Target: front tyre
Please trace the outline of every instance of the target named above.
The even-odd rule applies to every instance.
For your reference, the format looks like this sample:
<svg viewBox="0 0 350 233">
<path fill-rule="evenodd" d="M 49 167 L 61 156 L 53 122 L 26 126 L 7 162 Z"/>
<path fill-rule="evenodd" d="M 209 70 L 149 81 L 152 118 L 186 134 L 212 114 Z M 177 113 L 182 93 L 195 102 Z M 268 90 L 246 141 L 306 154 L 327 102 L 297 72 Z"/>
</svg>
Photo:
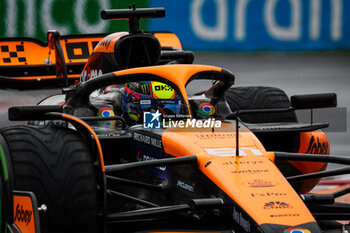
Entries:
<svg viewBox="0 0 350 233">
<path fill-rule="evenodd" d="M 0 133 L 5 140 L 6 145 L 0 145 L 3 147 L 7 147 L 11 158 L 12 168 L 14 179 L 14 190 L 32 191 L 37 197 L 39 206 L 44 203 L 47 207 L 47 212 L 40 214 L 41 232 L 57 233 L 66 232 L 97 232 L 97 188 L 95 174 L 90 153 L 86 145 L 78 133 L 69 129 L 49 126 L 41 127 L 15 126 L 1 129 Z"/>
</svg>

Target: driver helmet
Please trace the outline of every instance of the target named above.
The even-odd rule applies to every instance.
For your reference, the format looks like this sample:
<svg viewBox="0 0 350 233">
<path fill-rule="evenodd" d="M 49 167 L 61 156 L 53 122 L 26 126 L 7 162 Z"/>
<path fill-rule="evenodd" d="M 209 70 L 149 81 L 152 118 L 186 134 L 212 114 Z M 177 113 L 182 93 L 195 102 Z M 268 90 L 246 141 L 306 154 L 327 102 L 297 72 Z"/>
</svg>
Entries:
<svg viewBox="0 0 350 233">
<path fill-rule="evenodd" d="M 143 123 L 143 112 L 155 112 L 158 110 L 164 115 L 175 115 L 180 114 L 181 106 L 181 98 L 172 87 L 164 83 L 155 81 L 141 81 L 139 82 L 132 82 L 125 84 L 125 88 L 122 100 L 122 105 L 124 117 L 129 125 L 133 125 Z"/>
</svg>

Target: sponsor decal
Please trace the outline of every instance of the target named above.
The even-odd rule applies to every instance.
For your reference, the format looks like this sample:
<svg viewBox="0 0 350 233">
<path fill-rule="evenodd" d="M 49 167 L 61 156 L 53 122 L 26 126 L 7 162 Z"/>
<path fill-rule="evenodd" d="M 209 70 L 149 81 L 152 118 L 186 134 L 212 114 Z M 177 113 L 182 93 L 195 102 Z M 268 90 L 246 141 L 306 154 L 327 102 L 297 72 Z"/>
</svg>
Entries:
<svg viewBox="0 0 350 233">
<path fill-rule="evenodd" d="M 170 86 L 166 84 L 160 82 L 152 81 L 152 88 L 153 96 L 157 99 L 173 99 L 175 96 L 175 90 Z"/>
<path fill-rule="evenodd" d="M 102 70 L 100 69 L 92 69 L 89 67 L 87 67 L 82 73 L 80 78 L 80 82 L 84 82 L 93 78 L 103 75 Z"/>
<path fill-rule="evenodd" d="M 159 139 L 153 138 L 149 136 L 137 133 L 134 133 L 133 138 L 136 141 L 142 142 L 146 144 L 148 144 L 154 146 L 158 148 L 162 148 L 162 141 Z"/>
<path fill-rule="evenodd" d="M 293 227 L 291 228 L 285 229 L 283 233 L 312 233 L 308 230 L 303 228 L 296 227 Z"/>
<path fill-rule="evenodd" d="M 99 121 L 97 124 L 101 131 L 102 129 L 103 131 L 103 134 L 108 135 L 113 132 L 111 130 L 115 128 L 115 121 L 107 120 L 105 121 Z M 114 112 L 111 108 L 107 107 L 103 107 L 99 109 L 97 115 L 99 117 L 106 117 L 115 116 Z M 102 132 L 102 131 L 100 132 L 101 134 Z"/>
<path fill-rule="evenodd" d="M 251 165 L 262 164 L 265 162 L 263 161 L 226 161 L 221 164 L 226 165 Z"/>
<path fill-rule="evenodd" d="M 161 84 L 155 85 L 154 88 L 156 91 L 171 91 L 175 90 L 170 86 L 162 83 Z"/>
<path fill-rule="evenodd" d="M 140 100 L 140 104 L 142 105 L 146 105 L 151 104 L 151 100 Z"/>
<path fill-rule="evenodd" d="M 281 202 L 277 201 L 275 202 L 271 202 L 265 203 L 264 208 L 265 209 L 290 209 L 294 208 L 290 205 L 284 202 Z"/>
<path fill-rule="evenodd" d="M 115 35 L 111 34 L 113 35 L 110 35 L 106 37 L 99 42 L 98 46 L 101 46 L 106 47 L 107 50 L 108 48 L 115 37 Z"/>
<path fill-rule="evenodd" d="M 236 174 L 259 174 L 269 172 L 269 170 L 267 169 L 246 169 L 248 170 L 243 170 L 231 171 L 231 173 Z"/>
<path fill-rule="evenodd" d="M 249 194 L 253 197 L 280 197 L 288 195 L 286 194 L 288 193 L 272 192 L 266 192 L 264 193 L 251 193 Z"/>
<path fill-rule="evenodd" d="M 107 107 L 103 107 L 99 109 L 98 112 L 98 116 L 103 117 L 107 117 L 114 116 L 114 111 L 110 108 Z"/>
<path fill-rule="evenodd" d="M 150 137 L 148 136 L 137 133 L 134 133 L 133 138 L 134 140 L 148 144 L 150 144 Z"/>
<path fill-rule="evenodd" d="M 150 85 L 149 83 L 140 83 L 134 82 L 129 84 L 133 85 L 132 86 L 134 85 L 140 87 L 142 91 L 141 93 L 145 95 L 151 96 Z"/>
<path fill-rule="evenodd" d="M 183 181 L 178 180 L 177 185 L 177 186 L 190 192 L 194 192 L 194 187 L 191 185 L 187 184 Z"/>
<path fill-rule="evenodd" d="M 20 230 L 20 232 L 25 232 L 32 233 L 37 232 L 36 230 L 37 222 L 39 215 L 37 207 L 37 202 L 35 197 L 34 194 L 28 192 L 18 191 L 13 191 L 13 220 L 16 225 Z"/>
<path fill-rule="evenodd" d="M 215 114 L 215 109 L 213 105 L 209 103 L 204 103 L 200 104 L 198 108 L 198 112 L 202 115 L 209 116 Z"/>
<path fill-rule="evenodd" d="M 128 163 L 129 163 L 129 161 L 123 158 L 120 158 L 119 160 L 121 164 Z"/>
<path fill-rule="evenodd" d="M 278 182 L 274 181 L 265 180 L 255 179 L 256 180 L 246 181 L 248 182 L 243 182 L 243 185 L 249 187 L 257 188 L 266 187 L 273 187 L 278 185 Z"/>
<path fill-rule="evenodd" d="M 17 222 L 22 222 L 26 224 L 27 225 L 31 222 L 33 213 L 31 210 L 25 210 L 23 209 L 23 205 L 17 204 L 16 208 L 15 213 L 14 221 Z"/>
<path fill-rule="evenodd" d="M 299 217 L 300 215 L 301 214 L 293 213 L 291 214 L 274 214 L 270 215 L 271 218 L 275 218 L 286 217 Z"/>
<path fill-rule="evenodd" d="M 143 160 L 142 157 L 140 150 L 137 154 L 137 161 L 139 161 L 139 162 Z"/>
<path fill-rule="evenodd" d="M 308 148 L 306 152 L 304 153 L 317 154 L 327 154 L 328 152 L 329 143 L 327 142 L 320 142 L 319 138 L 318 136 L 316 141 L 314 136 L 312 136 L 310 140 Z"/>
<path fill-rule="evenodd" d="M 213 133 L 209 134 L 204 133 L 200 134 L 196 134 L 195 136 L 199 139 L 204 140 L 219 139 L 230 138 L 235 138 L 235 134 L 231 133 Z"/>
<path fill-rule="evenodd" d="M 240 211 L 236 210 L 235 206 L 234 208 L 233 206 L 233 219 L 247 232 L 251 232 L 251 226 L 248 220 L 246 220 Z"/>
<path fill-rule="evenodd" d="M 154 89 L 157 91 L 173 91 L 174 89 L 170 86 L 169 85 L 158 82 L 152 82 L 157 84 L 154 86 Z"/>
<path fill-rule="evenodd" d="M 139 151 L 137 154 L 137 160 L 140 161 L 149 161 L 158 160 L 158 159 L 151 156 L 149 156 L 141 153 L 143 152 Z M 165 171 L 166 170 L 166 166 L 161 166 L 163 167 L 155 167 L 158 169 L 162 171 Z"/>
</svg>

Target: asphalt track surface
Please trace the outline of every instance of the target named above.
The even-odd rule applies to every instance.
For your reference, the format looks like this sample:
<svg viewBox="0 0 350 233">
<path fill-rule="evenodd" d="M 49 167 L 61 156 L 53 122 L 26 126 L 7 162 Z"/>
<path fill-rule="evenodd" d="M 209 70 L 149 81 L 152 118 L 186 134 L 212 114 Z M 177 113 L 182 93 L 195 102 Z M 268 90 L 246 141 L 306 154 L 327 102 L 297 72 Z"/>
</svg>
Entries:
<svg viewBox="0 0 350 233">
<path fill-rule="evenodd" d="M 331 154 L 339 155 L 350 155 L 350 139 L 349 120 L 347 112 L 350 107 L 350 53 L 341 52 L 295 53 L 197 53 L 194 62 L 198 64 L 204 64 L 217 66 L 225 68 L 233 72 L 236 77 L 235 86 L 271 86 L 280 88 L 284 90 L 288 96 L 299 94 L 316 93 L 325 93 L 332 92 L 337 93 L 338 99 L 338 105 L 341 109 L 329 110 L 322 112 L 318 112 L 319 116 L 315 116 L 324 121 L 330 121 L 331 125 L 337 125 L 336 129 L 326 133 L 330 141 Z M 9 122 L 7 119 L 7 108 L 14 105 L 30 105 L 35 104 L 48 95 L 60 93 L 60 90 L 25 91 L 9 90 L 0 90 L 0 128 L 9 125 L 18 124 L 18 122 Z M 305 115 L 305 111 L 298 114 L 300 121 L 309 120 Z"/>
<path fill-rule="evenodd" d="M 233 72 L 236 77 L 235 86 L 271 86 L 280 88 L 285 91 L 288 96 L 300 94 L 317 93 L 336 93 L 337 95 L 339 109 L 326 109 L 315 112 L 314 117 L 322 122 L 329 121 L 332 128 L 327 133 L 330 143 L 331 154 L 350 156 L 350 137 L 349 116 L 348 109 L 350 109 L 350 53 L 320 52 L 318 53 L 243 53 L 237 54 L 227 53 L 207 55 L 208 54 L 197 54 L 195 62 L 201 64 L 209 64 L 225 68 Z M 309 122 L 309 110 L 306 114 L 304 110 L 297 113 L 299 121 Z"/>
</svg>

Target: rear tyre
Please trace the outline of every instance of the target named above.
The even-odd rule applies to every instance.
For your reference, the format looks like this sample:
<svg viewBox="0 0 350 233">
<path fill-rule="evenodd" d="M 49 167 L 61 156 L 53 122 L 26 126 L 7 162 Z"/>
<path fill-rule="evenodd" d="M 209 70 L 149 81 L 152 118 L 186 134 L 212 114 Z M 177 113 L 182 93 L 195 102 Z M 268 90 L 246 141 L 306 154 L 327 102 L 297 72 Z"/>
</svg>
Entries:
<svg viewBox="0 0 350 233">
<path fill-rule="evenodd" d="M 72 130 L 64 128 L 47 126 L 42 128 L 23 126 L 16 126 L 0 130 L 5 142 L 9 152 L 12 159 L 12 168 L 14 179 L 14 189 L 18 190 L 34 192 L 38 200 L 38 205 L 45 204 L 48 212 L 40 213 L 41 231 L 53 233 L 70 232 L 97 232 L 97 189 L 94 169 L 89 150 L 78 133 Z"/>
<path fill-rule="evenodd" d="M 291 104 L 289 99 L 285 92 L 280 89 L 273 87 L 251 86 L 247 87 L 237 87 L 231 88 L 225 93 L 228 104 L 233 112 L 238 110 L 247 109 L 262 109 L 285 108 L 289 108 Z M 297 132 L 276 132 L 274 133 L 254 133 L 256 135 L 267 151 L 275 151 L 298 152 L 300 140 L 300 134 Z M 271 113 L 248 115 L 243 115 L 239 117 L 243 122 L 250 123 L 280 123 L 297 122 L 297 118 L 295 112 Z M 296 162 L 292 163 L 289 161 L 277 161 L 276 164 L 280 171 L 287 177 L 303 174 L 304 173 L 295 166 Z M 319 179 L 315 179 L 302 182 L 291 184 L 297 193 L 305 193 L 309 191 L 318 183 Z M 296 163 L 301 167 L 310 165 L 306 162 L 301 161 Z"/>
<path fill-rule="evenodd" d="M 252 86 L 246 87 L 235 87 L 231 88 L 226 91 L 225 96 L 230 107 L 233 113 L 238 110 L 249 109 L 260 109 L 283 108 L 287 108 L 291 106 L 290 100 L 283 90 L 274 87 Z M 268 113 L 244 115 L 240 116 L 240 118 L 243 122 L 250 123 L 261 123 L 284 122 L 297 122 L 296 116 L 294 112 L 287 112 L 283 113 Z"/>
</svg>

